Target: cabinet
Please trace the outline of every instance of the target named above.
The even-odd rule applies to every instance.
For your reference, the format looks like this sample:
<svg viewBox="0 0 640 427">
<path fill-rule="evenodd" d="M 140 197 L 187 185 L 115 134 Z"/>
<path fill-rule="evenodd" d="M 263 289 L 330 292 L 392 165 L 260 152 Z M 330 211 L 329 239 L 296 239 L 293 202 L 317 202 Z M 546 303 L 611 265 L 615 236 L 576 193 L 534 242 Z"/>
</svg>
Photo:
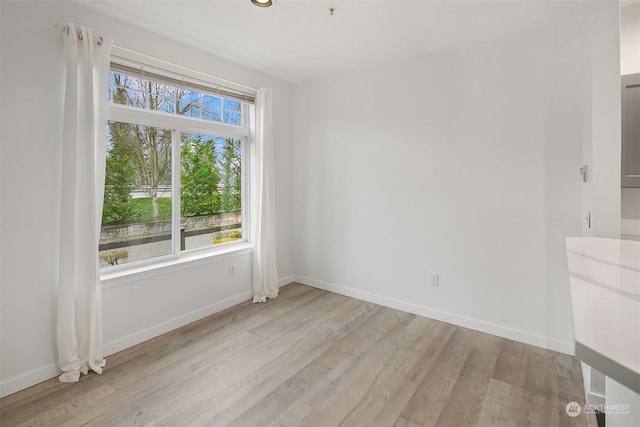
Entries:
<svg viewBox="0 0 640 427">
<path fill-rule="evenodd" d="M 640 242 L 624 240 L 587 237 L 566 239 L 571 300 L 575 342 L 575 355 L 583 364 L 583 379 L 585 383 L 586 401 L 588 405 L 602 405 L 594 408 L 604 413 L 607 427 L 629 426 L 640 427 Z"/>
<path fill-rule="evenodd" d="M 621 187 L 640 187 L 640 73 L 622 76 L 622 140 L 622 161 L 621 166 L 622 178 Z"/>
</svg>

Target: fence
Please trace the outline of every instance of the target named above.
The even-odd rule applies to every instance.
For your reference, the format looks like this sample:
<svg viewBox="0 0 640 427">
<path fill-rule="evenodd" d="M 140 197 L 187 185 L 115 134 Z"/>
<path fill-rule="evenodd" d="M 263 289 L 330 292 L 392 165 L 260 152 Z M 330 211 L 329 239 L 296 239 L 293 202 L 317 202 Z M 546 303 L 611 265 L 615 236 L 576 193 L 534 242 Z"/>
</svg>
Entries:
<svg viewBox="0 0 640 427">
<path fill-rule="evenodd" d="M 168 240 L 172 239 L 172 221 L 159 221 L 151 223 L 141 223 L 102 227 L 99 247 L 99 251 L 114 249 Z M 185 250 L 185 241 L 187 237 L 233 229 L 241 228 L 242 222 L 242 216 L 240 212 L 235 212 L 203 217 L 197 217 L 181 219 L 180 237 L 181 241 L 181 249 Z"/>
</svg>

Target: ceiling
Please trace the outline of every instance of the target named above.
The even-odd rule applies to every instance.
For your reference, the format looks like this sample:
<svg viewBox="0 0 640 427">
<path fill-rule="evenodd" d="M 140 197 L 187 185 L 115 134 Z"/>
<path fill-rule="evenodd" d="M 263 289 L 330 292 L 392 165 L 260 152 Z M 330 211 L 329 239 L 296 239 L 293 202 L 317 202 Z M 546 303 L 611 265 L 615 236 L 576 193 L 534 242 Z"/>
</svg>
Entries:
<svg viewBox="0 0 640 427">
<path fill-rule="evenodd" d="M 104 1 L 86 0 L 85 4 L 100 11 L 185 43 L 220 57 L 240 63 L 290 82 L 297 82 L 339 74 L 379 64 L 411 58 L 433 50 L 485 40 L 489 40 L 549 24 L 559 23 L 575 15 L 580 2 L 563 0 L 530 1 L 526 0 L 412 0 L 279 0 L 270 8 L 254 7 L 249 0 L 108 0 Z M 329 7 L 335 7 L 335 14 L 330 16 Z"/>
</svg>

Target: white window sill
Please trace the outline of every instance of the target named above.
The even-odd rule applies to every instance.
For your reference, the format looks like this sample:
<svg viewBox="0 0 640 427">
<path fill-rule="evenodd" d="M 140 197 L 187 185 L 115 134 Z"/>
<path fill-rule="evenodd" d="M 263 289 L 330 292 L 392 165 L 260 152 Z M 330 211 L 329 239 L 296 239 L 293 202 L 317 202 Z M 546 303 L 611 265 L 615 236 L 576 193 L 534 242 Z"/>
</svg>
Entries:
<svg viewBox="0 0 640 427">
<path fill-rule="evenodd" d="M 245 242 L 205 251 L 194 251 L 166 261 L 118 270 L 101 272 L 100 279 L 102 289 L 114 287 L 160 275 L 208 263 L 220 261 L 254 252 L 254 247 L 252 243 Z"/>
</svg>

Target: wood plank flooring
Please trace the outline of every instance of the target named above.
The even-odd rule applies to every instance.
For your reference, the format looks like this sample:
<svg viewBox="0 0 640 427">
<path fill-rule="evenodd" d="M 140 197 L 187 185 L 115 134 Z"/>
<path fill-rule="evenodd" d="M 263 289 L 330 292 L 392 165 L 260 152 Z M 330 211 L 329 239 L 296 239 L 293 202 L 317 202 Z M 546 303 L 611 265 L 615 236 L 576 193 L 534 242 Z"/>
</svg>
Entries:
<svg viewBox="0 0 640 427">
<path fill-rule="evenodd" d="M 177 426 L 455 426 L 586 426 L 588 421 L 584 414 L 572 419 L 564 411 L 569 401 L 584 402 L 580 364 L 572 357 L 297 284 L 282 287 L 279 297 L 264 304 L 244 303 L 106 358 L 107 366 L 102 375 L 89 374 L 76 384 L 63 384 L 53 379 L 1 399 L 1 426 Z"/>
</svg>

